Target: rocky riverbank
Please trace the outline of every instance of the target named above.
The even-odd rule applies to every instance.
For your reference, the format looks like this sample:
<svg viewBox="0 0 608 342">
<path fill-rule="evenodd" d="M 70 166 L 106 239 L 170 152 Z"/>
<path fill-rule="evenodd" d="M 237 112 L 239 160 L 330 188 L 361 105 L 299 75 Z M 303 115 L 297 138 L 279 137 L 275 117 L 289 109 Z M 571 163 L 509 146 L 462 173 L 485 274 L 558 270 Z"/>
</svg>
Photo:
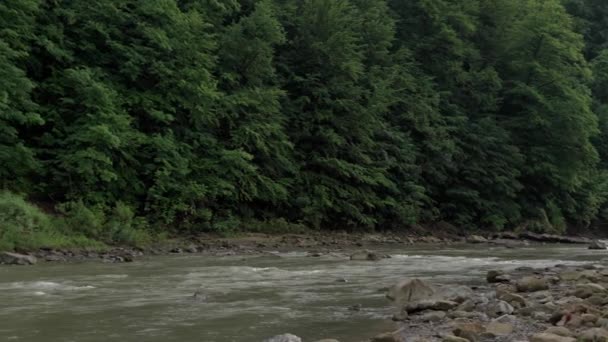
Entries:
<svg viewBox="0 0 608 342">
<path fill-rule="evenodd" d="M 605 265 L 590 264 L 579 267 L 573 267 L 561 265 L 543 269 L 520 268 L 508 273 L 501 270 L 489 271 L 486 278 L 487 285 L 471 287 L 465 286 L 433 285 L 419 279 L 405 279 L 387 290 L 387 298 L 397 307 L 392 319 L 398 322 L 399 330 L 377 335 L 371 342 L 577 342 L 608 342 L 608 269 Z M 303 342 L 298 336 L 283 334 L 269 339 L 264 342 Z M 328 339 L 323 342 L 338 340 Z"/>
<path fill-rule="evenodd" d="M 360 234 L 339 232 L 335 233 L 286 234 L 280 235 L 251 234 L 230 238 L 219 237 L 215 235 L 202 235 L 196 237 L 173 239 L 143 248 L 127 247 L 110 247 L 100 250 L 74 249 L 56 249 L 44 248 L 33 251 L 18 251 L 0 258 L 0 264 L 32 264 L 38 262 L 71 262 L 98 261 L 112 263 L 131 262 L 142 256 L 190 253 L 197 253 L 209 255 L 240 255 L 263 254 L 273 251 L 308 251 L 312 256 L 344 250 L 373 247 L 381 245 L 400 245 L 407 246 L 423 244 L 450 245 L 469 243 L 487 245 L 495 247 L 515 248 L 537 244 L 556 243 L 588 245 L 591 249 L 607 249 L 603 243 L 582 237 L 567 237 L 555 235 L 525 232 L 517 234 L 513 233 L 502 233 L 489 236 L 475 235 L 464 236 L 453 233 L 439 233 L 432 235 L 406 233 Z"/>
<path fill-rule="evenodd" d="M 583 267 L 568 267 L 560 265 L 544 269 L 521 268 L 509 273 L 499 270 L 487 272 L 488 285 L 478 287 L 448 286 L 436 287 L 416 279 L 403 281 L 392 288 L 387 295 L 399 308 L 393 319 L 400 322 L 400 330 L 380 335 L 372 342 L 457 342 L 478 341 L 583 342 L 608 341 L 608 269 L 603 265 L 590 264 Z"/>
</svg>

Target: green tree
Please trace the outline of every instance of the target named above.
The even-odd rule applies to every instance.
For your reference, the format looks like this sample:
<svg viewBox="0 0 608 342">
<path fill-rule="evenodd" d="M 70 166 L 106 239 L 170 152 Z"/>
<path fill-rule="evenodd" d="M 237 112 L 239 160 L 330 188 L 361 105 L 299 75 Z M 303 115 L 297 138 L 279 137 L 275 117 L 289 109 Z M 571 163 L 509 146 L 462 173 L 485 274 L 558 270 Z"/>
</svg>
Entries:
<svg viewBox="0 0 608 342">
<path fill-rule="evenodd" d="M 493 51 L 496 68 L 504 83 L 501 105 L 498 113 L 502 125 L 510 131 L 516 145 L 526 157 L 521 179 L 525 189 L 524 204 L 529 216 L 545 213 L 556 222 L 564 222 L 564 216 L 572 220 L 582 219 L 571 198 L 582 189 L 595 172 L 597 153 L 590 141 L 597 132 L 597 118 L 591 109 L 591 98 L 588 86 L 591 73 L 582 53 L 584 47 L 583 38 L 574 31 L 572 20 L 558 1 L 519 0 L 507 3 L 488 1 L 491 6 L 488 10 L 501 18 L 488 36 L 503 38 L 495 40 L 493 45 L 487 40 L 488 49 Z"/>
<path fill-rule="evenodd" d="M 39 9 L 39 1 L 33 0 L 8 0 L 0 3 L 0 181 L 0 187 L 24 191 L 30 175 L 36 168 L 37 164 L 31 147 L 24 138 L 23 131 L 26 127 L 38 125 L 43 122 L 31 97 L 31 92 L 35 85 L 26 75 L 26 67 L 30 51 L 30 44 L 34 37 L 34 22 Z"/>
</svg>

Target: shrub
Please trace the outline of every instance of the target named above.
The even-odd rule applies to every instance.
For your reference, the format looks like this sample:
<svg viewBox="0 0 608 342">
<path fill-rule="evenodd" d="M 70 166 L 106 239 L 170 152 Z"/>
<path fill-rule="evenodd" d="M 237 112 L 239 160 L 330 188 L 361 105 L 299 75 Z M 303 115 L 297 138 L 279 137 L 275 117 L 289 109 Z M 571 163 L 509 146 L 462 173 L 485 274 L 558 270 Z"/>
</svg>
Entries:
<svg viewBox="0 0 608 342">
<path fill-rule="evenodd" d="M 69 247 L 102 247 L 102 245 L 96 242 L 86 238 L 81 235 L 67 235 L 56 228 L 55 222 L 52 218 L 37 207 L 28 202 L 21 196 L 5 191 L 0 193 L 0 250 L 9 250 L 22 249 L 27 250 L 36 249 L 42 247 L 60 248 Z"/>
</svg>

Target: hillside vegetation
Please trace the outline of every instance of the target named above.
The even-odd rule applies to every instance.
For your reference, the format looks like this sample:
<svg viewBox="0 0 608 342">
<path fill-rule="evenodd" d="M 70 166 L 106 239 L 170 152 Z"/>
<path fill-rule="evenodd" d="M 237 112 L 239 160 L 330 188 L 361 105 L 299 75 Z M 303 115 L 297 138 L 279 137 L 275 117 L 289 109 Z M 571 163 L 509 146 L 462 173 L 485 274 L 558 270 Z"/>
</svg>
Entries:
<svg viewBox="0 0 608 342">
<path fill-rule="evenodd" d="M 407 229 L 410 225 L 444 221 L 457 226 L 490 231 L 523 228 L 535 231 L 564 232 L 567 227 L 588 227 L 606 218 L 608 190 L 608 1 L 602 0 L 3 0 L 0 4 L 0 190 L 0 210 L 6 211 L 5 201 L 13 202 L 30 221 L 17 226 L 1 212 L 0 242 L 14 248 L 17 230 L 48 232 L 45 216 L 61 217 L 61 235 L 129 243 L 151 239 L 147 232 L 197 233 L 271 229 Z M 46 213 L 24 202 L 23 198 L 45 209 Z"/>
</svg>

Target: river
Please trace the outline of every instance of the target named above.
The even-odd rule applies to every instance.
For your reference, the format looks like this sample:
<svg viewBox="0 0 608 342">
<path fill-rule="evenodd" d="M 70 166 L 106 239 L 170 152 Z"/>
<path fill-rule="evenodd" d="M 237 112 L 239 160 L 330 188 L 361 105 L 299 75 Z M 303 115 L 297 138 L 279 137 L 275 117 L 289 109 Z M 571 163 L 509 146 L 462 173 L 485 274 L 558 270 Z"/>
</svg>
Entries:
<svg viewBox="0 0 608 342">
<path fill-rule="evenodd" d="M 607 251 L 591 251 L 582 246 L 540 246 L 512 249 L 468 245 L 451 247 L 382 247 L 375 250 L 393 257 L 376 262 L 350 261 L 345 252 L 310 258 L 306 252 L 288 252 L 262 256 L 224 256 L 184 255 L 145 257 L 126 264 L 83 263 L 77 264 L 44 264 L 28 267 L 0 267 L 0 341 L 73 342 L 145 341 L 154 342 L 256 342 L 275 335 L 288 332 L 301 336 L 306 342 L 324 338 L 336 338 L 343 342 L 364 341 L 375 334 L 395 328 L 388 318 L 393 313 L 383 290 L 401 278 L 420 277 L 435 283 L 450 284 L 455 283 L 470 284 L 481 283 L 486 270 L 515 268 L 521 266 L 542 267 L 555 265 L 606 261 Z M 361 305 L 360 311 L 349 309 L 354 305 Z M 202 294 L 196 298 L 192 296 L 197 291 Z"/>
</svg>

